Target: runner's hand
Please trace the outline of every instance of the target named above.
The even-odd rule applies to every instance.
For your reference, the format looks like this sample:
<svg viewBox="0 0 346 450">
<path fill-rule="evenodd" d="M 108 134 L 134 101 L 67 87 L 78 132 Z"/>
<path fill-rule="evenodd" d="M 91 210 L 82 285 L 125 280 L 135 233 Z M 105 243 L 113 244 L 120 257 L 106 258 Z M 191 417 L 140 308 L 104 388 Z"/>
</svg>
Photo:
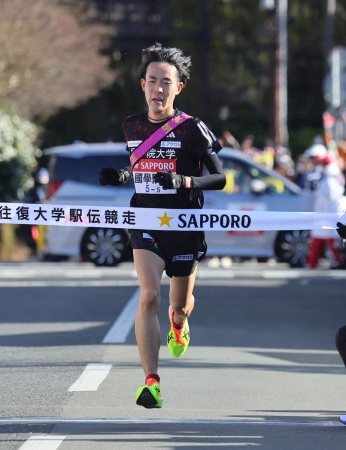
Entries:
<svg viewBox="0 0 346 450">
<path fill-rule="evenodd" d="M 346 239 L 346 225 L 342 224 L 341 222 L 337 222 L 337 224 L 336 224 L 338 228 L 336 230 L 339 235 L 342 239 Z"/>
<path fill-rule="evenodd" d="M 123 180 L 122 174 L 117 172 L 114 168 L 102 168 L 99 174 L 99 184 L 103 186 L 107 185 L 118 186 L 122 184 Z"/>
<path fill-rule="evenodd" d="M 154 182 L 159 184 L 164 190 L 171 189 L 178 189 L 181 187 L 185 187 L 185 177 L 171 172 L 157 172 L 153 177 Z"/>
</svg>

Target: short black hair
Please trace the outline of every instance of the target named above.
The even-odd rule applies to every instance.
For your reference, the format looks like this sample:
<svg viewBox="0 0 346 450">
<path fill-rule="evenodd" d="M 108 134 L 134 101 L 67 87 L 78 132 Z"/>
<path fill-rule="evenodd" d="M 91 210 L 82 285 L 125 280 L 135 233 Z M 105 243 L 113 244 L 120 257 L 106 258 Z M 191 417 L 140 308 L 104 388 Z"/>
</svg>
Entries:
<svg viewBox="0 0 346 450">
<path fill-rule="evenodd" d="M 139 70 L 140 78 L 146 79 L 145 78 L 148 65 L 152 62 L 166 62 L 176 67 L 178 74 L 180 83 L 181 82 L 185 85 L 190 76 L 191 57 L 183 54 L 182 50 L 172 47 L 164 48 L 160 43 L 156 43 L 148 48 L 142 50 L 142 64 Z"/>
</svg>

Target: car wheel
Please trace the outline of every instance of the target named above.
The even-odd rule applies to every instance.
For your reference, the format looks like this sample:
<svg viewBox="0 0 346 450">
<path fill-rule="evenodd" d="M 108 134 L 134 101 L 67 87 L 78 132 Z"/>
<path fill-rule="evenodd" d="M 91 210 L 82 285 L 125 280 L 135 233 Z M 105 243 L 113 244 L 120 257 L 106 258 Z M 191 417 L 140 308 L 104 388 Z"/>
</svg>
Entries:
<svg viewBox="0 0 346 450">
<path fill-rule="evenodd" d="M 127 247 L 128 237 L 125 231 L 121 229 L 105 228 L 89 228 L 85 233 L 82 239 L 81 246 L 81 254 L 83 258 L 94 263 L 97 266 L 115 266 L 127 258 L 128 252 Z"/>
<path fill-rule="evenodd" d="M 310 233 L 308 230 L 299 231 L 298 229 L 293 231 L 280 231 L 277 236 L 275 246 L 275 253 L 279 261 L 288 263 L 292 267 L 302 267 L 306 264 L 309 247 Z"/>
</svg>

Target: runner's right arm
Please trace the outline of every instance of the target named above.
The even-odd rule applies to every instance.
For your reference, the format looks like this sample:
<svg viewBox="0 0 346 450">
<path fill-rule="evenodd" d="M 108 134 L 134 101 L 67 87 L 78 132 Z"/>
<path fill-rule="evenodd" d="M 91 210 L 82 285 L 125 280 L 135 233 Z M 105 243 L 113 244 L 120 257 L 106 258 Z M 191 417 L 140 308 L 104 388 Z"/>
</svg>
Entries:
<svg viewBox="0 0 346 450">
<path fill-rule="evenodd" d="M 132 178 L 132 170 L 130 166 L 118 171 L 113 168 L 102 168 L 99 174 L 99 184 L 103 186 L 107 185 L 118 186 L 126 182 Z"/>
</svg>

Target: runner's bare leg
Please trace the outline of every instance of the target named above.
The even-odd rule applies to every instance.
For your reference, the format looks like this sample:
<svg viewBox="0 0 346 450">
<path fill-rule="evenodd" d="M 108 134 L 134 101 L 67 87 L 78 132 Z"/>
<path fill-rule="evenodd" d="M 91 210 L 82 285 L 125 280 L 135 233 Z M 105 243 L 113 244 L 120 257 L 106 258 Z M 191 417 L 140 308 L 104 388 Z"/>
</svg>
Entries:
<svg viewBox="0 0 346 450">
<path fill-rule="evenodd" d="M 133 249 L 134 262 L 140 285 L 141 290 L 138 308 L 137 310 L 135 324 L 135 333 L 139 352 L 144 372 L 146 376 L 158 372 L 158 361 L 161 338 L 159 322 L 157 316 L 161 298 L 160 293 L 160 284 L 165 265 L 164 261 L 154 253 L 150 251 L 142 249 Z"/>
<path fill-rule="evenodd" d="M 170 304 L 174 312 L 174 322 L 179 325 L 190 315 L 194 307 L 195 299 L 193 293 L 197 272 L 197 266 L 195 270 L 191 275 L 187 277 L 175 277 L 171 278 L 170 283 Z"/>
</svg>

